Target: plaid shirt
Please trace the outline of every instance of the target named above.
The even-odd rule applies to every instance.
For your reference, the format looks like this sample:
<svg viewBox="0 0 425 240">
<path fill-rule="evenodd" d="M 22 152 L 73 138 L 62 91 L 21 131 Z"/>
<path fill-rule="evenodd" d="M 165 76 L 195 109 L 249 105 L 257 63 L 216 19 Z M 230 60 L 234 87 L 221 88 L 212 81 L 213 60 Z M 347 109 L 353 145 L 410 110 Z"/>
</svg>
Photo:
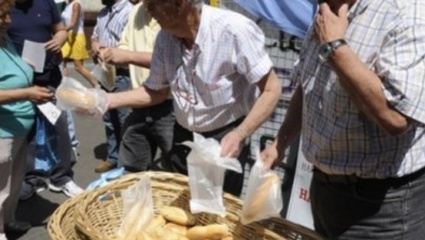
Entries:
<svg viewBox="0 0 425 240">
<path fill-rule="evenodd" d="M 425 0 L 373 0 L 358 0 L 349 11 L 349 26 L 345 37 L 350 47 L 367 67 L 376 73 L 382 80 L 382 90 L 389 104 L 413 120 L 411 126 L 400 136 L 390 136 L 361 113 L 339 83 L 337 75 L 327 63 L 320 62 L 318 55 L 319 45 L 312 28 L 305 41 L 295 76 L 302 85 L 304 95 L 303 116 L 302 149 L 307 159 L 324 172 L 331 174 L 352 174 L 366 178 L 381 178 L 402 176 L 413 172 L 425 166 L 425 57 L 425 14 L 420 10 L 425 9 Z"/>
<path fill-rule="evenodd" d="M 239 14 L 225 10 L 203 5 L 200 26 L 195 42 L 193 52 L 186 49 L 181 40 L 164 31 L 160 31 L 157 38 L 153 54 L 150 75 L 144 85 L 150 89 L 158 89 L 170 87 L 173 99 L 176 118 L 179 124 L 191 131 L 202 132 L 214 130 L 224 126 L 248 114 L 255 100 L 257 88 L 256 83 L 272 69 L 272 63 L 264 48 L 264 34 L 254 22 Z"/>
<path fill-rule="evenodd" d="M 97 39 L 101 46 L 110 47 L 116 47 L 120 40 L 123 31 L 128 21 L 129 16 L 134 5 L 128 0 L 121 0 L 114 4 L 111 9 L 104 7 L 99 13 L 97 18 L 97 22 L 94 28 L 91 38 Z"/>
</svg>

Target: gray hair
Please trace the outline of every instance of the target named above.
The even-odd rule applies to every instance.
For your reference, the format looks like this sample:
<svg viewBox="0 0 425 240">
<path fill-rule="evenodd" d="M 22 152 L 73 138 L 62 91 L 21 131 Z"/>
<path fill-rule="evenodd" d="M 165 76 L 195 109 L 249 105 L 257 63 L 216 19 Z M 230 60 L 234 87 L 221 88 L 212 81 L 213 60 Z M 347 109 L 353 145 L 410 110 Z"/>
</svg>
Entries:
<svg viewBox="0 0 425 240">
<path fill-rule="evenodd" d="M 188 4 L 189 4 L 193 7 L 199 10 L 201 9 L 204 2 L 204 0 L 187 0 Z"/>
</svg>

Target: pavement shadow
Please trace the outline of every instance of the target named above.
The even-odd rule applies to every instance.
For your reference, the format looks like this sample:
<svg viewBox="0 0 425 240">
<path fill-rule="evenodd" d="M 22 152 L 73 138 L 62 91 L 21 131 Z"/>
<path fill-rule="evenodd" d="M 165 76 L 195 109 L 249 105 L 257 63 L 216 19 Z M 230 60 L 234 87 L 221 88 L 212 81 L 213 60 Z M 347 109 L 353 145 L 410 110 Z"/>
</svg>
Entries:
<svg viewBox="0 0 425 240">
<path fill-rule="evenodd" d="M 31 223 L 35 227 L 46 227 L 48 219 L 59 206 L 59 204 L 55 202 L 51 202 L 50 200 L 44 198 L 38 194 L 34 194 L 31 198 L 25 201 L 20 201 L 18 207 L 16 214 L 16 218 L 21 221 L 26 221 Z M 11 233 L 7 235 L 9 240 L 14 240 L 18 239 L 26 233 Z"/>
<path fill-rule="evenodd" d="M 98 159 L 105 160 L 107 157 L 107 145 L 106 143 L 102 143 L 94 147 L 94 155 L 96 159 Z"/>
</svg>

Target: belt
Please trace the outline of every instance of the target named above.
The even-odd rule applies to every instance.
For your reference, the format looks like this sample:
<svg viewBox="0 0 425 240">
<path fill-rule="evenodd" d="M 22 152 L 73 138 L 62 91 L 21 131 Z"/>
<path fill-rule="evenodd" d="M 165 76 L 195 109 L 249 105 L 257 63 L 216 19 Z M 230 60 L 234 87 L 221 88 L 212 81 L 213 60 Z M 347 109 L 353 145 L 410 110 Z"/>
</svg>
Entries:
<svg viewBox="0 0 425 240">
<path fill-rule="evenodd" d="M 354 175 L 337 175 L 327 174 L 323 172 L 316 168 L 313 168 L 313 178 L 318 181 L 333 184 L 349 185 L 352 184 L 364 184 L 392 186 L 401 186 L 406 184 L 424 175 L 425 175 L 425 167 L 413 173 L 400 177 L 392 177 L 383 179 L 371 178 L 360 178 Z"/>
</svg>

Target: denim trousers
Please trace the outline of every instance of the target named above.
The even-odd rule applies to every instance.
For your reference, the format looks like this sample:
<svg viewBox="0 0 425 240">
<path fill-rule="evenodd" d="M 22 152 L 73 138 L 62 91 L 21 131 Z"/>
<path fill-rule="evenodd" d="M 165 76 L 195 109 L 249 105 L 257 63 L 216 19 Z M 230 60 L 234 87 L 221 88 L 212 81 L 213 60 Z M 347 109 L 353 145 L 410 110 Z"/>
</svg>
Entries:
<svg viewBox="0 0 425 240">
<path fill-rule="evenodd" d="M 174 122 L 175 124 L 175 116 L 173 110 L 173 104 L 171 99 L 160 104 L 150 107 L 133 109 L 125 122 L 119 153 L 119 161 L 118 165 L 125 167 L 126 171 L 133 172 L 146 171 L 150 169 L 155 156 L 158 146 L 162 153 L 161 164 L 163 170 L 169 170 L 170 168 L 164 159 L 171 149 L 172 145 Z"/>
<path fill-rule="evenodd" d="M 170 163 L 172 167 L 172 171 L 175 172 L 187 175 L 188 174 L 187 163 L 187 157 L 191 150 L 190 148 L 180 143 L 187 141 L 193 141 L 193 132 L 186 129 L 177 123 L 176 122 L 174 130 L 174 137 L 172 149 L 168 157 L 167 158 Z M 247 162 L 250 155 L 250 146 L 249 141 L 245 141 L 245 143 L 239 156 L 238 159 L 242 166 L 242 173 L 237 173 L 233 171 L 226 171 L 224 181 L 223 190 L 236 196 L 240 196 L 242 190 L 244 178 L 244 173 L 245 163 Z M 203 137 L 208 138 L 213 138 L 220 142 L 221 139 L 228 133 L 236 128 L 243 120 L 243 118 L 241 118 L 219 129 L 214 130 L 209 132 L 204 132 L 200 133 Z"/>
<path fill-rule="evenodd" d="M 106 161 L 116 166 L 118 162 L 119 152 L 119 148 L 121 140 L 122 128 L 125 121 L 131 110 L 130 108 L 119 108 L 117 109 L 113 109 L 108 111 L 104 114 L 103 119 L 105 126 L 106 137 L 107 145 L 107 157 Z M 115 82 L 115 88 L 110 92 L 121 92 L 129 90 L 130 86 L 130 78 L 127 74 L 125 75 L 117 75 Z"/>
<path fill-rule="evenodd" d="M 380 239 L 403 240 L 414 240 L 423 239 L 425 235 L 425 168 L 401 178 L 378 179 L 361 179 L 350 178 L 355 181 L 339 182 L 330 182 L 325 180 L 321 177 L 322 173 L 315 171 L 313 177 L 310 189 L 311 194 L 310 197 L 313 215 L 315 230 L 321 234 L 327 239 Z"/>
</svg>

